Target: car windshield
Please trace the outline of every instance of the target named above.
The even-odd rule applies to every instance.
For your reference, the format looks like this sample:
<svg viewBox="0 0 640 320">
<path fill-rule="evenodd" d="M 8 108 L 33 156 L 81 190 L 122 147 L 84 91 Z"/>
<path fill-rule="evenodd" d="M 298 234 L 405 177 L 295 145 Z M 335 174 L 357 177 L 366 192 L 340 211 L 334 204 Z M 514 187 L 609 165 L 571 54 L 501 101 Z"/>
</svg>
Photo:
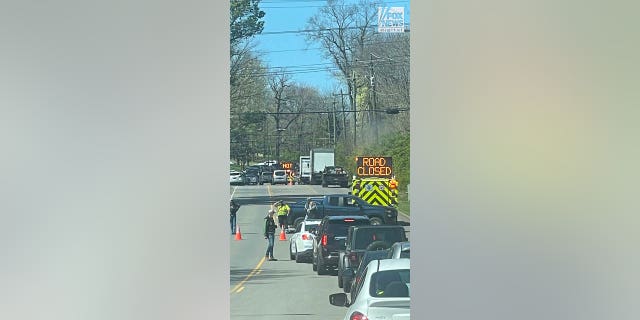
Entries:
<svg viewBox="0 0 640 320">
<path fill-rule="evenodd" d="M 404 239 L 403 234 L 404 230 L 400 228 L 386 229 L 368 228 L 358 230 L 355 241 L 355 249 L 364 249 L 373 242 L 380 241 L 386 242 L 389 245 L 394 244 L 392 243 L 403 241 Z"/>
<path fill-rule="evenodd" d="M 348 232 L 348 227 L 355 225 L 367 225 L 371 223 L 367 220 L 361 219 L 355 219 L 352 221 L 336 220 L 331 222 L 328 226 L 328 233 L 338 236 L 346 236 Z"/>
<path fill-rule="evenodd" d="M 371 275 L 370 290 L 370 296 L 375 297 L 409 297 L 410 279 L 410 269 L 399 269 L 397 270 L 389 270 L 377 272 Z"/>
</svg>

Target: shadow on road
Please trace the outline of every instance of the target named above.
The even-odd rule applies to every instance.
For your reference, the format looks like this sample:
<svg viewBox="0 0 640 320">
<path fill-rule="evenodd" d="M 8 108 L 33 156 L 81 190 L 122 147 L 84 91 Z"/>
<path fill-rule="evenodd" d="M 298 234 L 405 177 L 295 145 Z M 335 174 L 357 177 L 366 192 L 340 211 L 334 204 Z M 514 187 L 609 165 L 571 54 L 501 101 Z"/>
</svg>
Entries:
<svg viewBox="0 0 640 320">
<path fill-rule="evenodd" d="M 234 314 L 233 316 L 234 318 L 239 317 L 251 319 L 260 319 L 265 317 L 275 319 L 280 319 L 284 317 L 292 317 L 309 316 L 313 316 L 317 314 L 305 313 L 289 313 L 273 314 L 269 314 L 261 313 L 259 314 Z"/>
<path fill-rule="evenodd" d="M 401 221 L 397 221 L 397 224 L 401 226 L 410 226 L 410 222 Z"/>
<path fill-rule="evenodd" d="M 261 272 L 252 275 L 251 280 L 252 283 L 258 283 L 259 281 L 270 280 L 274 280 L 279 279 L 296 277 L 303 276 L 308 276 L 309 274 L 305 272 L 288 271 L 282 270 L 268 270 L 262 269 Z M 236 283 L 245 279 L 253 270 L 251 269 L 230 269 L 230 280 L 231 284 Z M 286 263 L 291 263 L 290 259 L 284 259 L 282 260 L 274 261 L 270 261 L 264 262 L 269 264 L 285 262 Z"/>
<path fill-rule="evenodd" d="M 235 201 L 242 206 L 243 205 L 269 205 L 278 200 L 282 200 L 289 203 L 298 201 L 302 200 L 306 200 L 307 197 L 317 197 L 317 194 L 298 194 L 296 195 L 284 195 L 275 197 L 267 196 L 261 196 L 241 197 L 243 196 L 234 197 Z"/>
</svg>

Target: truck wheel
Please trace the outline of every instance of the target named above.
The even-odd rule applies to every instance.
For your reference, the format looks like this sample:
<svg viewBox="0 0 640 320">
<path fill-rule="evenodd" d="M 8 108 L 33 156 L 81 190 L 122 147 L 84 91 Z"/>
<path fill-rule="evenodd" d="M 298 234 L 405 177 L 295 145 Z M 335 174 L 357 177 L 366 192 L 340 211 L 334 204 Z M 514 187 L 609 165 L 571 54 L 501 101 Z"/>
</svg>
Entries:
<svg viewBox="0 0 640 320">
<path fill-rule="evenodd" d="M 302 263 L 303 261 L 302 257 L 296 250 L 295 258 L 295 262 L 298 263 Z"/>
<path fill-rule="evenodd" d="M 345 293 L 349 293 L 351 288 L 351 282 L 349 281 L 345 281 L 347 282 L 343 283 L 343 290 Z"/>
<path fill-rule="evenodd" d="M 316 270 L 318 275 L 324 275 L 328 274 L 328 271 L 323 263 L 322 264 L 319 258 L 317 260 L 317 270 Z"/>
<path fill-rule="evenodd" d="M 370 218 L 370 224 L 373 225 L 382 225 L 383 223 L 383 221 L 379 218 L 375 217 L 371 217 L 373 218 Z"/>
</svg>

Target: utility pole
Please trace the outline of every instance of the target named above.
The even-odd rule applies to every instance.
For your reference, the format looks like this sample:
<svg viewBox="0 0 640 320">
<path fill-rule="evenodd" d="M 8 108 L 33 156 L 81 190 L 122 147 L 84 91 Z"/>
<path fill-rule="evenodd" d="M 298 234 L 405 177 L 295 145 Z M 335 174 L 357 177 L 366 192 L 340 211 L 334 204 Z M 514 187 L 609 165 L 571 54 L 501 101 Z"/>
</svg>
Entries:
<svg viewBox="0 0 640 320">
<path fill-rule="evenodd" d="M 374 57 L 373 53 L 370 53 L 370 70 L 371 74 L 370 81 L 370 85 L 372 89 L 372 110 L 373 114 L 371 115 L 373 120 L 373 124 L 372 128 L 374 132 L 375 144 L 378 144 L 378 133 L 379 117 L 377 113 L 377 103 L 376 92 L 375 77 L 373 61 L 373 57 Z"/>
<path fill-rule="evenodd" d="M 336 105 L 335 96 L 334 95 L 333 108 L 333 146 L 335 149 L 336 143 Z"/>
<path fill-rule="evenodd" d="M 281 97 L 284 90 L 289 85 L 285 84 L 282 84 L 278 91 L 277 89 L 275 94 L 276 104 L 276 114 L 275 118 L 276 136 L 276 142 L 275 155 L 277 163 L 280 163 L 280 152 L 281 136 L 281 132 L 285 129 L 280 127 L 280 117 L 281 103 L 284 99 Z"/>
<path fill-rule="evenodd" d="M 345 139 L 344 139 L 346 142 L 346 115 L 344 111 L 345 111 L 344 104 L 344 94 L 342 88 L 340 93 L 342 102 L 342 109 L 343 115 L 342 113 L 343 119 L 343 130 Z"/>
<path fill-rule="evenodd" d="M 352 71 L 353 77 L 353 129 L 354 136 L 353 145 L 355 151 L 357 144 L 357 86 L 356 79 L 355 70 Z"/>
</svg>

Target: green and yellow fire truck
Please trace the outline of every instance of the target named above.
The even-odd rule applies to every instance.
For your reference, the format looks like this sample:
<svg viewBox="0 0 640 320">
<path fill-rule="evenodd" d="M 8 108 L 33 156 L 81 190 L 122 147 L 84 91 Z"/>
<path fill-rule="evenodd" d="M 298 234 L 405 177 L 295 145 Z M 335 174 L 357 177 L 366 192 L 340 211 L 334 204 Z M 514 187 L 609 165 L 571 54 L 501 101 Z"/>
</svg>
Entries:
<svg viewBox="0 0 640 320">
<path fill-rule="evenodd" d="M 393 174 L 392 157 L 370 156 L 358 156 L 356 159 L 356 168 L 351 185 L 351 194 L 356 195 L 365 201 L 373 205 L 393 206 L 397 206 L 398 192 L 398 182 Z"/>
</svg>

